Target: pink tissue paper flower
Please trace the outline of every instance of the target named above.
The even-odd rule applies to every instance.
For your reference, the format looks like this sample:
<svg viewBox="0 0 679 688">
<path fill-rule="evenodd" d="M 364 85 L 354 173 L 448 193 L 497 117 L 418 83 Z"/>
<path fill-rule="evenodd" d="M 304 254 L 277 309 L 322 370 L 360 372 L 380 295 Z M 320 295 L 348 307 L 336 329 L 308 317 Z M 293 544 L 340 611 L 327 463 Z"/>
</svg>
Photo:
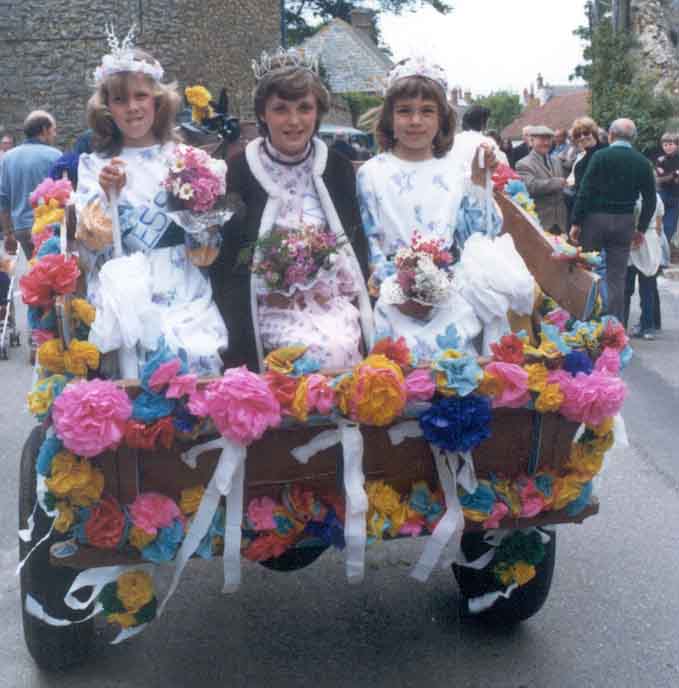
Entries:
<svg viewBox="0 0 679 688">
<path fill-rule="evenodd" d="M 495 529 L 500 527 L 500 523 L 504 517 L 508 514 L 509 510 L 508 506 L 503 502 L 498 500 L 494 503 L 492 511 L 488 519 L 483 522 L 483 527 L 487 529 Z"/>
<path fill-rule="evenodd" d="M 171 380 L 166 391 L 165 396 L 168 398 L 178 399 L 184 396 L 190 397 L 196 390 L 196 388 L 198 377 L 196 374 L 187 374 L 185 375 L 178 376 Z"/>
<path fill-rule="evenodd" d="M 592 426 L 600 425 L 604 420 L 617 414 L 621 409 L 626 393 L 626 384 L 617 377 L 601 372 L 595 371 L 588 375 L 580 372 L 568 382 L 559 382 L 565 398 L 559 412 L 569 420 L 586 424 Z"/>
<path fill-rule="evenodd" d="M 205 396 L 208 412 L 220 433 L 225 437 L 241 445 L 247 445 L 260 438 L 268 428 L 278 426 L 281 421 L 281 409 L 278 401 L 263 378 L 249 371 L 245 366 L 226 370 L 222 378 L 207 385 L 205 389 Z"/>
<path fill-rule="evenodd" d="M 123 438 L 126 421 L 131 417 L 132 405 L 126 393 L 113 382 L 96 379 L 89 381 L 79 381 L 68 385 L 53 403 L 52 414 L 56 433 L 66 447 L 78 456 L 92 457 L 117 446 Z"/>
<path fill-rule="evenodd" d="M 149 385 L 152 391 L 156 393 L 160 392 L 164 386 L 169 384 L 177 375 L 181 367 L 181 360 L 178 358 L 174 358 L 158 366 L 149 379 Z"/>
<path fill-rule="evenodd" d="M 611 347 L 606 347 L 597 360 L 594 367 L 594 371 L 613 376 L 619 376 L 621 365 L 619 352 Z"/>
<path fill-rule="evenodd" d="M 272 499 L 268 497 L 256 498 L 251 500 L 248 506 L 247 515 L 248 520 L 253 527 L 255 531 L 270 530 L 276 530 L 276 524 L 273 513 L 278 504 Z"/>
<path fill-rule="evenodd" d="M 530 399 L 530 393 L 528 389 L 528 373 L 520 366 L 516 364 L 500 362 L 492 362 L 486 366 L 485 370 L 499 379 L 502 384 L 502 392 L 493 399 L 493 407 L 501 407 L 520 408 L 526 405 Z"/>
<path fill-rule="evenodd" d="M 147 492 L 138 495 L 129 507 L 129 512 L 133 525 L 150 535 L 157 535 L 158 528 L 169 527 L 174 520 L 178 518 L 184 521 L 183 515 L 175 502 L 170 498 L 159 493 Z"/>
<path fill-rule="evenodd" d="M 335 394 L 333 388 L 329 385 L 326 377 L 319 374 L 311 374 L 308 379 L 307 394 L 307 406 L 310 411 L 315 408 L 321 415 L 329 415 L 333 409 Z"/>
<path fill-rule="evenodd" d="M 430 369 L 416 369 L 406 376 L 405 380 L 407 399 L 409 401 L 428 401 L 433 397 L 436 387 L 431 375 Z"/>
</svg>

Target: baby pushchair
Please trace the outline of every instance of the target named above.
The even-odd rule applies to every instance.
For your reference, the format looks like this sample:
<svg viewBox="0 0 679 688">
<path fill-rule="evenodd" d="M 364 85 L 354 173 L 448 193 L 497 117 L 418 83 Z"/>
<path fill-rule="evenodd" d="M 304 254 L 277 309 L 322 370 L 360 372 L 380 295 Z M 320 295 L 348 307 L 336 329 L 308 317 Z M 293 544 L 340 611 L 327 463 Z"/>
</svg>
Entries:
<svg viewBox="0 0 679 688">
<path fill-rule="evenodd" d="M 8 348 L 20 346 L 20 334 L 17 330 L 15 312 L 14 298 L 16 255 L 9 253 L 0 262 L 0 360 L 8 360 Z"/>
</svg>

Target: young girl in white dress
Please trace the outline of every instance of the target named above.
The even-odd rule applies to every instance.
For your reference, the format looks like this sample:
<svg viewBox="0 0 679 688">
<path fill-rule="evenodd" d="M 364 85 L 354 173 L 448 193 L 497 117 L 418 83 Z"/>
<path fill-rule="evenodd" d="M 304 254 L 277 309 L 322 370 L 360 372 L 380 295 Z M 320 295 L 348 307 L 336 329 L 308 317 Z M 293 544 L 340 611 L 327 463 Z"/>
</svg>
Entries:
<svg viewBox="0 0 679 688">
<path fill-rule="evenodd" d="M 93 145 L 95 153 L 80 156 L 75 202 L 79 225 L 76 236 L 81 238 L 78 249 L 87 277 L 89 299 L 98 310 L 90 337 L 103 352 L 117 348 L 126 340 L 137 338 L 136 348 L 140 365 L 158 347 L 161 335 L 172 351 L 186 353 L 190 370 L 199 374 L 221 373 L 221 360 L 217 350 L 228 345 L 227 329 L 213 301 L 210 282 L 203 270 L 192 263 L 185 247 L 185 232 L 168 217 L 168 194 L 162 187 L 176 145 L 173 130 L 180 101 L 174 85 L 162 84 L 162 66 L 146 52 L 129 47 L 125 40 L 122 48 L 115 45 L 95 73 L 96 90 L 88 104 L 88 123 L 94 132 Z M 113 256 L 110 233 L 104 229 L 114 193 L 118 199 L 118 212 L 124 254 L 136 256 L 124 271 L 107 276 L 105 265 Z M 136 331 L 120 333 L 127 328 Z"/>
<path fill-rule="evenodd" d="M 384 103 L 375 115 L 377 136 L 382 152 L 363 165 L 358 174 L 357 186 L 363 224 L 370 248 L 370 280 L 374 293 L 380 292 L 375 308 L 375 339 L 403 336 L 418 360 L 430 360 L 443 348 L 451 347 L 474 352 L 473 341 L 482 330 L 482 322 L 471 303 L 463 297 L 454 277 L 446 298 L 429 305 L 424 314 L 412 309 L 410 304 L 399 298 L 393 259 L 400 248 L 409 247 L 416 231 L 424 240 L 439 239 L 443 248 L 459 258 L 467 238 L 477 232 L 494 235 L 500 231 L 501 219 L 493 204 L 487 204 L 483 188 L 485 173 L 479 165 L 479 154 L 475 155 L 471 167 L 465 175 L 452 152 L 456 117 L 446 98 L 447 86 L 445 73 L 440 67 L 422 58 L 412 58 L 397 65 L 389 76 Z M 496 163 L 491 147 L 482 144 L 484 166 L 491 169 Z"/>
</svg>

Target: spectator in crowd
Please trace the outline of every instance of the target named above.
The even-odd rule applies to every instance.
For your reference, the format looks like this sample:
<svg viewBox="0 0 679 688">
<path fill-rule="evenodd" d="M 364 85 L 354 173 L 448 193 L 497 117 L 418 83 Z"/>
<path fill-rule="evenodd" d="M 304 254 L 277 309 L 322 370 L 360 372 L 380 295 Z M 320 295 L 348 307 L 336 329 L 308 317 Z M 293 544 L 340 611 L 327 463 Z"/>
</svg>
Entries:
<svg viewBox="0 0 679 688">
<path fill-rule="evenodd" d="M 531 152 L 517 163 L 516 170 L 524 182 L 529 193 L 534 199 L 536 211 L 543 228 L 548 231 L 558 234 L 567 230 L 567 211 L 563 196 L 563 190 L 566 184 L 560 160 L 551 156 L 549 152 L 552 148 L 554 133 L 549 127 L 543 126 L 532 127 L 531 144 Z"/>
<path fill-rule="evenodd" d="M 567 188 L 563 191 L 570 217 L 576 195 L 591 159 L 595 153 L 606 146 L 599 141 L 599 128 L 594 120 L 589 117 L 580 117 L 573 122 L 571 133 L 572 141 L 577 147 L 578 152 L 572 164 L 571 170 L 567 180 Z"/>
<path fill-rule="evenodd" d="M 606 284 L 608 297 L 607 312 L 624 322 L 625 302 L 625 279 L 631 246 L 640 245 L 656 207 L 655 183 L 652 166 L 644 156 L 633 148 L 632 144 L 636 136 L 636 126 L 631 119 L 618 119 L 612 123 L 608 134 L 610 145 L 594 154 L 580 185 L 573 209 L 570 236 L 573 241 L 581 243 L 585 251 L 606 250 Z M 635 204 L 640 194 L 642 198 L 641 210 L 636 223 L 634 212 Z"/>
<path fill-rule="evenodd" d="M 489 109 L 483 106 L 473 105 L 464 113 L 462 120 L 462 128 L 463 132 L 468 131 L 483 132 L 486 128 L 491 113 Z"/>
<path fill-rule="evenodd" d="M 335 135 L 335 139 L 332 145 L 333 150 L 348 159 L 353 161 L 357 159 L 357 151 L 349 142 L 347 134 L 341 131 Z"/>
<path fill-rule="evenodd" d="M 560 128 L 555 130 L 554 136 L 553 147 L 551 152 L 552 156 L 557 157 L 564 153 L 568 148 L 568 135 L 565 129 Z"/>
<path fill-rule="evenodd" d="M 12 135 L 5 132 L 0 140 L 0 160 L 3 158 L 7 151 L 14 147 L 14 140 Z"/>
<path fill-rule="evenodd" d="M 56 124 L 52 114 L 37 109 L 29 114 L 24 123 L 25 142 L 5 153 L 2 162 L 2 175 L 0 181 L 0 226 L 7 235 L 14 234 L 21 245 L 26 257 L 30 258 L 32 253 L 31 230 L 33 223 L 33 213 L 28 197 L 38 184 L 46 177 L 51 166 L 61 156 L 61 151 L 53 146 L 56 138 Z"/>
<path fill-rule="evenodd" d="M 652 257 L 652 251 L 641 252 L 641 247 L 631 249 L 626 276 L 624 326 L 628 328 L 631 300 L 634 293 L 637 277 L 639 284 L 639 293 L 641 314 L 639 324 L 631 330 L 631 335 L 651 341 L 655 339 L 655 331 L 661 329 L 660 314 L 660 300 L 657 286 L 658 264 Z M 650 223 L 649 230 L 645 236 L 645 240 L 654 242 L 658 247 L 658 237 L 663 234 L 663 224 L 664 206 L 659 194 L 656 198 L 656 209 Z M 639 199 L 635 208 L 637 214 L 640 210 L 641 203 Z"/>
<path fill-rule="evenodd" d="M 533 127 L 531 126 L 525 126 L 522 130 L 522 143 L 513 150 L 513 160 L 514 166 L 516 169 L 516 164 L 530 152 L 530 138 Z"/>
<path fill-rule="evenodd" d="M 679 134 L 666 132 L 661 137 L 662 154 L 657 157 L 655 169 L 659 194 L 664 204 L 665 212 L 663 223 L 663 229 L 669 243 L 672 239 L 677 227 L 677 221 L 679 217 Z"/>
</svg>

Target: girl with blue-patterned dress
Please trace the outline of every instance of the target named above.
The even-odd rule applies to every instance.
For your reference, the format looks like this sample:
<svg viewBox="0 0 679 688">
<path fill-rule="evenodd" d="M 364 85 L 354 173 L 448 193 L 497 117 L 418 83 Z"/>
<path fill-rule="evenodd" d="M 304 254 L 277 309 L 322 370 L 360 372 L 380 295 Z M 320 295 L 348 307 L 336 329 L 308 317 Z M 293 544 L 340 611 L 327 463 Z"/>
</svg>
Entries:
<svg viewBox="0 0 679 688">
<path fill-rule="evenodd" d="M 377 114 L 376 133 L 382 152 L 363 165 L 358 174 L 357 186 L 363 224 L 370 248 L 371 285 L 374 294 L 379 294 L 375 308 L 376 338 L 404 336 L 414 354 L 421 360 L 431 359 L 442 348 L 456 344 L 456 348 L 472 351 L 474 338 L 481 332 L 482 325 L 473 308 L 453 285 L 444 300 L 430 306 L 424 316 L 408 302 L 396 303 L 393 286 L 396 279 L 393 258 L 400 248 L 409 247 L 415 231 L 425 239 L 436 238 L 458 257 L 468 236 L 475 232 L 498 233 L 502 221 L 493 204 L 486 204 L 482 185 L 485 180 L 477 155 L 466 176 L 452 153 L 455 123 L 454 113 L 446 98 L 447 87 L 444 70 L 422 58 L 412 58 L 397 65 L 390 75 L 384 102 Z M 483 158 L 488 169 L 496 164 L 491 148 L 483 146 Z"/>
<path fill-rule="evenodd" d="M 159 336 L 174 353 L 185 352 L 190 370 L 199 374 L 218 374 L 222 366 L 218 350 L 228 345 L 227 330 L 212 297 L 210 281 L 202 268 L 192 263 L 184 232 L 169 216 L 168 192 L 162 189 L 176 145 L 173 134 L 175 117 L 180 101 L 174 86 L 161 83 L 162 66 L 149 55 L 137 49 L 117 48 L 105 57 L 95 74 L 97 88 L 88 105 L 88 121 L 94 132 L 94 153 L 82 155 L 79 161 L 77 191 L 74 198 L 78 217 L 78 250 L 87 280 L 88 298 L 98 310 L 90 338 L 104 351 L 120 346 L 118 329 L 137 326 L 140 334 L 137 352 L 140 364 L 159 344 Z M 118 200 L 117 206 L 124 254 L 139 259 L 127 265 L 127 273 L 111 274 L 105 290 L 106 265 L 113 256 L 109 222 L 107 231 L 106 216 L 111 213 L 110 201 L 115 192 Z M 145 302 L 129 303 L 136 296 Z M 127 274 L 129 284 L 120 284 Z"/>
</svg>

